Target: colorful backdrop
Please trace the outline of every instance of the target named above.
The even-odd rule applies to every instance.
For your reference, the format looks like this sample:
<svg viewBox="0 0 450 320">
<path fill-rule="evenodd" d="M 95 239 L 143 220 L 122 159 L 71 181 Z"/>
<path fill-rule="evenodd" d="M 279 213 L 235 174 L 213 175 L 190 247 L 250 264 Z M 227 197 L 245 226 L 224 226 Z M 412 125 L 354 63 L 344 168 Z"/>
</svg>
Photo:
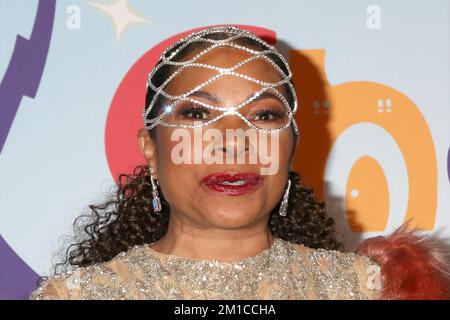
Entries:
<svg viewBox="0 0 450 320">
<path fill-rule="evenodd" d="M 98 0 L 82 1 L 26 0 L 16 1 L 0 0 L 0 299 L 25 299 L 36 286 L 37 276 L 51 273 L 55 254 L 64 242 L 75 216 L 88 211 L 88 205 L 101 200 L 114 186 L 117 175 L 143 163 L 136 141 L 136 131 L 142 126 L 140 117 L 144 101 L 146 77 L 164 48 L 186 34 L 202 27 L 220 24 L 236 24 L 250 29 L 277 46 L 290 61 L 300 102 L 297 118 L 301 132 L 301 141 L 294 166 L 336 219 L 338 229 L 345 237 L 346 250 L 352 250 L 364 238 L 391 232 L 406 220 L 412 220 L 414 226 L 445 239 L 450 235 L 450 87 L 449 50 L 450 6 L 447 0 L 410 0 L 286 1 L 238 0 L 216 1 L 204 0 L 180 1 Z"/>
</svg>

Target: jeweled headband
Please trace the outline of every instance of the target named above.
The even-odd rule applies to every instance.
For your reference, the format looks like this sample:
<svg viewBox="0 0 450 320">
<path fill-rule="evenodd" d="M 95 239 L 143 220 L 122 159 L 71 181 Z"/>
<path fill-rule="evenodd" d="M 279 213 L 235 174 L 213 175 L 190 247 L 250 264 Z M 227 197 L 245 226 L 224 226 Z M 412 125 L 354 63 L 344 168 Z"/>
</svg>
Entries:
<svg viewBox="0 0 450 320">
<path fill-rule="evenodd" d="M 259 130 L 273 131 L 287 128 L 292 123 L 295 134 L 299 134 L 297 125 L 294 118 L 297 108 L 298 101 L 292 83 L 292 73 L 284 57 L 272 46 L 251 32 L 232 26 L 221 26 L 207 28 L 189 35 L 166 49 L 162 54 L 160 60 L 148 76 L 147 87 L 151 88 L 155 93 L 143 113 L 144 125 L 146 129 L 150 130 L 158 125 L 170 127 L 195 128 L 209 125 L 228 115 L 238 116 L 250 127 Z M 251 96 L 237 105 L 231 106 L 224 106 L 212 105 L 195 99 L 191 95 L 217 80 L 226 76 L 240 78 L 257 84 L 262 88 Z M 261 95 L 269 92 L 282 102 L 284 108 L 283 113 L 284 120 L 268 125 L 261 126 L 259 122 L 244 116 L 238 111 L 243 107 L 251 103 Z M 184 70 L 189 68 L 203 68 L 217 72 L 214 76 L 187 91 L 177 95 L 171 95 L 165 89 L 171 81 Z M 182 101 L 187 101 L 208 110 L 220 111 L 221 113 L 211 119 L 204 121 L 192 123 L 183 121 L 165 121 L 166 117 L 172 113 Z M 251 55 L 229 68 L 224 68 L 208 64 L 196 62 L 198 59 L 219 47 L 232 47 L 246 52 Z M 281 80 L 274 82 L 268 82 L 234 71 L 242 66 L 258 59 L 266 60 L 280 74 Z M 186 61 L 178 61 L 174 60 L 183 49 L 195 42 L 202 42 L 208 46 L 190 59 Z M 169 103 L 165 104 L 162 113 L 148 120 L 148 116 L 159 96 L 163 96 Z M 179 67 L 158 85 L 154 83 L 155 76 L 160 69 L 169 66 Z M 260 44 L 263 50 L 257 50 L 232 42 L 242 38 L 249 38 Z M 281 85 L 285 86 L 291 96 L 290 102 L 275 88 Z M 231 36 L 220 40 L 209 38 L 213 33 L 225 33 Z M 274 54 L 284 66 L 283 69 L 268 56 Z"/>
</svg>

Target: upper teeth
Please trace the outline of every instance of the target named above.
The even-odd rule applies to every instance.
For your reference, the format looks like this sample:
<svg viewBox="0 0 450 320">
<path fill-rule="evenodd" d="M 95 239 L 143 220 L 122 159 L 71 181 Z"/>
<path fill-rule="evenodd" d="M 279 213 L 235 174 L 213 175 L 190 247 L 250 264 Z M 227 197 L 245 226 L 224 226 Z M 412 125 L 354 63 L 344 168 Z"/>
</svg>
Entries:
<svg viewBox="0 0 450 320">
<path fill-rule="evenodd" d="M 241 185 L 245 184 L 245 181 L 241 179 L 242 180 L 237 180 L 232 182 L 228 181 L 222 181 L 222 184 L 227 185 Z"/>
</svg>

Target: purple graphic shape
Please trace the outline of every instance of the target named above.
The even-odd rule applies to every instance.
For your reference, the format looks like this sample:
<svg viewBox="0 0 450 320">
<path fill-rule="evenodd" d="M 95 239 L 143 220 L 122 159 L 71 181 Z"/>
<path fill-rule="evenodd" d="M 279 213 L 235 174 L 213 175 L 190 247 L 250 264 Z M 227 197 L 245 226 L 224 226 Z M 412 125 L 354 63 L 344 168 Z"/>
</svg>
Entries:
<svg viewBox="0 0 450 320">
<path fill-rule="evenodd" d="M 34 98 L 37 92 L 47 57 L 52 31 L 55 12 L 55 0 L 40 0 L 37 11 L 32 33 L 30 39 L 26 39 L 19 35 L 17 37 L 12 57 L 7 68 L 6 72 L 0 85 L 0 155 L 23 96 Z"/>
<path fill-rule="evenodd" d="M 449 181 L 450 183 L 450 147 L 447 154 L 447 173 Z"/>
<path fill-rule="evenodd" d="M 23 95 L 35 98 L 46 61 L 52 32 L 56 4 L 55 0 L 40 0 L 38 6 L 32 33 L 29 41 L 18 34 L 10 63 L 0 85 L 0 155 Z M 27 299 L 32 290 L 36 288 L 38 276 L 12 249 L 0 235 L 0 299 Z"/>
<path fill-rule="evenodd" d="M 27 299 L 31 293 L 36 287 L 39 276 L 30 268 L 26 264 L 12 249 L 0 235 L 0 300 L 11 299 Z"/>
</svg>

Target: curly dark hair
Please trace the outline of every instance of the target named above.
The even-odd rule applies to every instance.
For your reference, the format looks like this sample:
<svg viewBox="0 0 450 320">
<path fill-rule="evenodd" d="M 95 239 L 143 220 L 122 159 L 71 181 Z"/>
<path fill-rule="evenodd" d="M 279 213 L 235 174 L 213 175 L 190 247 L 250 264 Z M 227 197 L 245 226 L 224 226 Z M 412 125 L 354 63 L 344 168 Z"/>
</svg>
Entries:
<svg viewBox="0 0 450 320">
<path fill-rule="evenodd" d="M 140 165 L 135 168 L 133 174 L 121 174 L 119 178 L 118 187 L 114 196 L 103 204 L 97 205 L 88 205 L 92 212 L 77 218 L 74 223 L 75 230 L 83 229 L 85 238 L 79 242 L 72 244 L 67 248 L 65 260 L 57 264 L 55 269 L 69 265 L 76 266 L 87 266 L 95 263 L 108 261 L 121 252 L 126 251 L 136 245 L 151 243 L 158 241 L 167 231 L 169 222 L 170 208 L 162 193 L 160 192 L 162 211 L 156 215 L 151 204 L 152 198 L 152 189 L 147 165 Z M 336 236 L 333 219 L 327 215 L 324 202 L 316 201 L 313 190 L 302 185 L 300 175 L 292 170 L 289 174 L 291 185 L 287 215 L 282 217 L 278 214 L 281 201 L 270 213 L 269 225 L 272 234 L 276 237 L 312 248 L 321 248 L 339 250 L 341 245 Z"/>
<path fill-rule="evenodd" d="M 55 274 L 60 268 L 65 269 L 69 266 L 77 266 L 81 267 L 108 261 L 121 252 L 126 251 L 136 245 L 153 243 L 159 240 L 168 230 L 170 207 L 159 189 L 162 211 L 156 215 L 151 204 L 152 198 L 152 188 L 148 171 L 148 165 L 138 165 L 131 174 L 121 174 L 118 179 L 116 191 L 110 195 L 109 199 L 98 205 L 89 205 L 91 212 L 77 218 L 74 223 L 74 228 L 79 237 L 76 242 L 72 244 L 66 249 L 63 260 L 55 265 Z M 270 213 L 269 224 L 271 233 L 276 237 L 312 248 L 321 248 L 339 250 L 342 246 L 334 230 L 334 220 L 326 214 L 325 203 L 316 200 L 312 189 L 304 186 L 298 173 L 290 171 L 291 189 L 288 204 L 287 216 L 283 217 L 278 214 L 281 200 Z M 155 85 L 160 85 L 171 71 L 171 67 L 163 68 L 154 76 Z M 201 42 L 195 42 L 183 49 L 178 56 L 179 60 L 188 53 L 200 48 L 205 44 Z M 261 50 L 263 46 L 254 40 L 245 38 L 234 40 L 243 44 Z M 148 117 L 154 117 L 164 102 L 161 97 L 157 102 Z M 156 92 L 148 88 L 146 98 L 147 108 Z M 214 33 L 209 38 L 221 39 L 231 36 L 226 33 Z M 270 58 L 284 70 L 285 67 L 278 57 L 274 55 Z M 156 130 L 149 130 L 151 137 L 156 140 Z M 288 101 L 293 98 L 289 96 Z"/>
</svg>

